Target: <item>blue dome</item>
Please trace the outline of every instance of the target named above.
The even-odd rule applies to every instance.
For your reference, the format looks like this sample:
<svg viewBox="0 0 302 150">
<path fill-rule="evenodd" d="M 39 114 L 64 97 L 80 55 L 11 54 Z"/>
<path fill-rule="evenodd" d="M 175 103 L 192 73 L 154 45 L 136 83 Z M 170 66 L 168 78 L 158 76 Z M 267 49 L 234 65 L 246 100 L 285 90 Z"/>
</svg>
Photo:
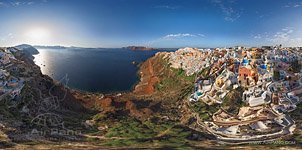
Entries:
<svg viewBox="0 0 302 150">
<path fill-rule="evenodd" d="M 267 69 L 267 65 L 265 64 L 263 64 L 259 66 L 261 67 L 259 68 L 263 69 Z"/>
<path fill-rule="evenodd" d="M 243 59 L 243 62 L 241 62 L 246 64 L 250 62 L 246 59 Z"/>
</svg>

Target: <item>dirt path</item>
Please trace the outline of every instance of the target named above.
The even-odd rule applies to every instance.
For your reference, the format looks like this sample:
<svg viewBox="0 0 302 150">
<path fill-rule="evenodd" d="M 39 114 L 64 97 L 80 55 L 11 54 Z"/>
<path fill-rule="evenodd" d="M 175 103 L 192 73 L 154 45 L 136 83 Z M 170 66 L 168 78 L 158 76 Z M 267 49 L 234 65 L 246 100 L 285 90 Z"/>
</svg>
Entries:
<svg viewBox="0 0 302 150">
<path fill-rule="evenodd" d="M 150 60 L 148 60 L 148 66 L 149 74 L 153 77 L 154 76 L 154 72 L 152 64 Z"/>
<path fill-rule="evenodd" d="M 146 94 L 151 94 L 155 91 L 154 86 L 158 81 L 159 83 L 159 80 L 157 76 L 155 76 L 154 71 L 154 69 L 151 61 L 149 59 L 148 61 L 148 69 L 150 76 L 148 83 L 145 89 Z"/>
<path fill-rule="evenodd" d="M 166 129 L 166 130 L 161 132 L 157 135 L 155 136 L 157 137 L 161 137 L 165 135 L 169 132 L 171 128 L 170 128 Z"/>
<path fill-rule="evenodd" d="M 126 139 L 128 138 L 118 137 L 110 137 L 108 138 L 104 136 L 100 136 L 94 135 L 96 136 L 92 135 L 85 134 L 84 136 L 87 138 L 91 138 L 104 139 Z"/>
</svg>

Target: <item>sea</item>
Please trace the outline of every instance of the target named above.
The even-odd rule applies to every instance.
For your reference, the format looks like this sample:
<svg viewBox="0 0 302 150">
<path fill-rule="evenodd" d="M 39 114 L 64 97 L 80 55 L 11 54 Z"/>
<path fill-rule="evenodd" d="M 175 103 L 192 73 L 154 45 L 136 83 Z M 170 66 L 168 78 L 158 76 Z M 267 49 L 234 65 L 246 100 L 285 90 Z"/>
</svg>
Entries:
<svg viewBox="0 0 302 150">
<path fill-rule="evenodd" d="M 83 91 L 106 93 L 131 91 L 135 84 L 139 81 L 138 73 L 138 64 L 153 56 L 158 52 L 163 51 L 175 51 L 174 49 L 146 51 L 133 51 L 128 49 L 118 48 L 62 48 L 56 49 L 52 48 L 50 49 L 38 49 L 39 53 L 40 54 L 34 55 L 34 62 L 41 68 L 41 72 L 58 81 L 66 77 L 68 80 L 67 86 L 71 88 Z"/>
</svg>

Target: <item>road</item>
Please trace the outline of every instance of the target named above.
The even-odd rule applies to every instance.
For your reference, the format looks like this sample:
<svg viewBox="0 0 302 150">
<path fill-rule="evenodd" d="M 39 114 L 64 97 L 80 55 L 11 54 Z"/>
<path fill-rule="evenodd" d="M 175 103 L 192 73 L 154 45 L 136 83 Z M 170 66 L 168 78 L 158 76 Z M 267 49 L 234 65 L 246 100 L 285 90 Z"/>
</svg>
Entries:
<svg viewBox="0 0 302 150">
<path fill-rule="evenodd" d="M 203 132 L 206 131 L 206 132 L 215 136 L 219 142 L 225 143 L 228 144 L 250 144 L 253 142 L 267 142 L 275 140 L 281 137 L 286 135 L 291 134 L 295 127 L 295 123 L 294 122 L 289 115 L 287 115 L 284 117 L 288 120 L 289 124 L 288 125 L 284 127 L 278 132 L 273 133 L 269 134 L 261 135 L 256 135 L 252 136 L 246 135 L 235 135 L 232 137 L 229 135 L 224 134 L 221 132 L 216 131 L 207 126 L 202 120 L 197 112 L 194 112 L 193 113 L 191 109 L 192 115 L 196 120 L 196 122 L 199 127 L 189 127 L 197 131 Z M 189 100 L 188 102 L 187 100 L 187 106 L 191 105 L 190 104 Z"/>
</svg>

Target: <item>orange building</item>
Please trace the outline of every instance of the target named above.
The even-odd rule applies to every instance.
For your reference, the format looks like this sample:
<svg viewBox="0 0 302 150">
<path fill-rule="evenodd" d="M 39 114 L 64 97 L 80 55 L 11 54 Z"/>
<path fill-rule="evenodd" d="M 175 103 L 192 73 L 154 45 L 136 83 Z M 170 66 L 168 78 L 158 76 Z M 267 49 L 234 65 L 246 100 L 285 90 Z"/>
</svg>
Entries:
<svg viewBox="0 0 302 150">
<path fill-rule="evenodd" d="M 258 80 L 258 74 L 256 69 L 249 68 L 251 67 L 249 66 L 247 67 L 241 66 L 239 68 L 239 78 L 238 80 L 240 85 L 245 86 L 256 85 L 256 84 Z"/>
</svg>

